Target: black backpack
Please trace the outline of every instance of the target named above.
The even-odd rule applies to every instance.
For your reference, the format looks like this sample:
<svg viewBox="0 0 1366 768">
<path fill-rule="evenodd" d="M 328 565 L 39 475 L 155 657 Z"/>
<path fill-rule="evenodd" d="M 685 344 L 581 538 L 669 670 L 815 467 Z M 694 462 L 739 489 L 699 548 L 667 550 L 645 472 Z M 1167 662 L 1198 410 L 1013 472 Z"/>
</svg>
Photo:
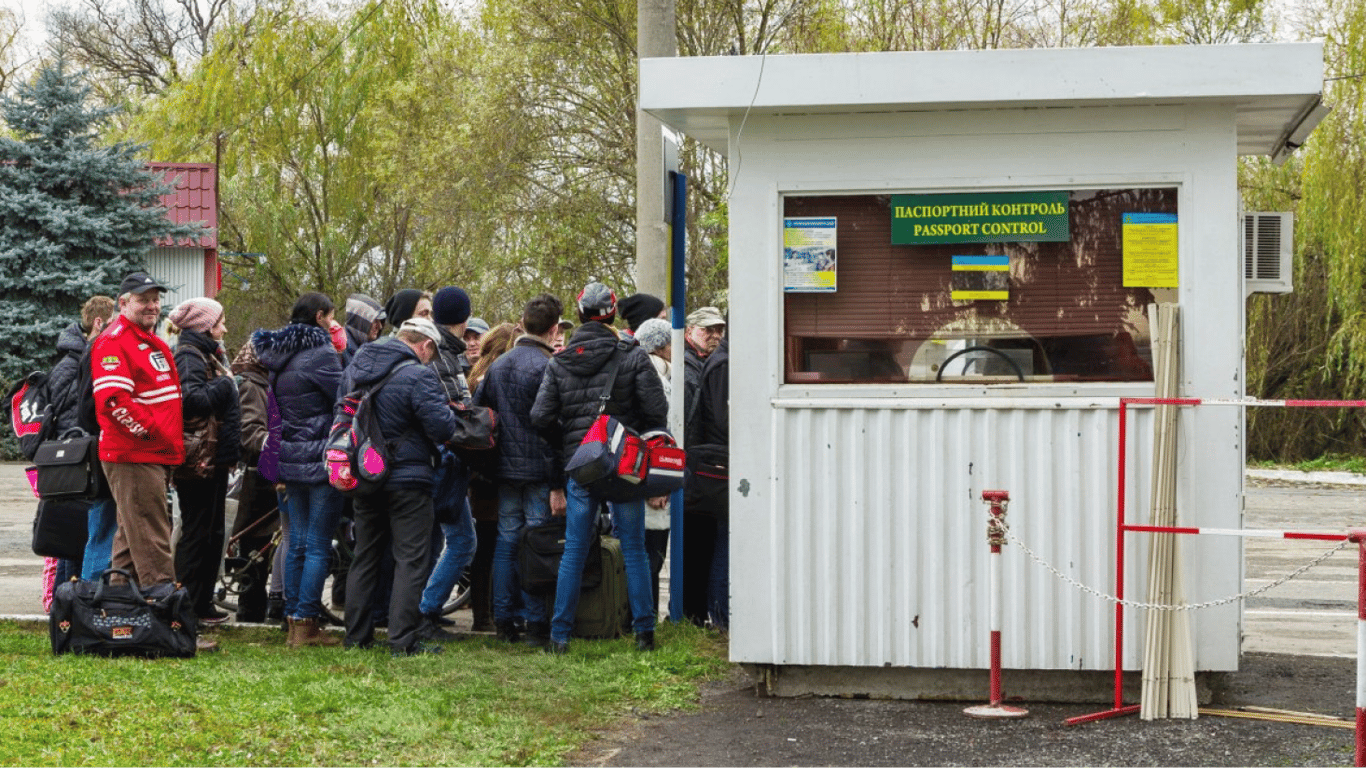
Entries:
<svg viewBox="0 0 1366 768">
<path fill-rule="evenodd" d="M 400 363 L 373 386 L 352 390 L 339 401 L 331 430 L 324 447 L 324 460 L 327 468 L 329 484 L 343 494 L 357 496 L 368 495 L 378 490 L 386 481 L 392 462 L 392 446 L 385 441 L 373 405 L 373 397 L 395 374 L 406 366 L 416 364 L 411 359 Z"/>
<path fill-rule="evenodd" d="M 56 415 L 64 407 L 67 393 L 59 393 L 55 403 L 49 382 L 49 374 L 45 371 L 34 371 L 11 386 L 6 396 L 11 406 L 11 424 L 22 452 L 28 459 L 32 460 L 40 444 L 54 437 L 56 432 Z"/>
</svg>

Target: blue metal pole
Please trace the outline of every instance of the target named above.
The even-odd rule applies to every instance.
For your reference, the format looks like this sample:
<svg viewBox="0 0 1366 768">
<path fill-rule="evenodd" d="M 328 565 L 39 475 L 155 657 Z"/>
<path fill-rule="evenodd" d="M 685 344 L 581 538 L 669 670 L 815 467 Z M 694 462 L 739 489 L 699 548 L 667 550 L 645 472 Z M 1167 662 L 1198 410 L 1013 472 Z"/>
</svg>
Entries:
<svg viewBox="0 0 1366 768">
<path fill-rule="evenodd" d="M 686 289 L 685 271 L 686 259 L 686 207 L 687 176 L 671 170 L 669 176 L 673 186 L 671 217 L 671 286 L 670 293 L 671 317 L 674 337 L 681 341 L 685 323 Z M 681 489 L 671 494 L 670 563 L 670 596 L 668 610 L 670 621 L 677 622 L 683 620 L 683 493 Z M 674 345 L 673 366 L 684 366 L 685 362 L 680 343 Z M 674 397 L 677 403 L 684 402 L 683 393 L 676 391 Z M 682 442 L 682 429 L 674 436 Z"/>
</svg>

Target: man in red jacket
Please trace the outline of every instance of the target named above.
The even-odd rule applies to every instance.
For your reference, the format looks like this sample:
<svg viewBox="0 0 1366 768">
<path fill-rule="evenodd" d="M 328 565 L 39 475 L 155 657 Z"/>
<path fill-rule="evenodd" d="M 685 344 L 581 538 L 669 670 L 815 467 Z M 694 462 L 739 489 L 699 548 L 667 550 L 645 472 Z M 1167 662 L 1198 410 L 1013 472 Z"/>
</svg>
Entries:
<svg viewBox="0 0 1366 768">
<path fill-rule="evenodd" d="M 120 285 L 119 315 L 93 343 L 91 357 L 95 409 L 100 430 L 99 456 L 116 505 L 117 527 L 112 550 L 112 567 L 129 570 L 141 585 L 147 586 L 174 581 L 175 570 L 171 544 L 172 525 L 167 505 L 167 491 L 172 469 L 184 460 L 181 392 L 171 350 L 153 331 L 160 317 L 161 295 L 167 288 L 143 272 L 129 274 Z"/>
</svg>

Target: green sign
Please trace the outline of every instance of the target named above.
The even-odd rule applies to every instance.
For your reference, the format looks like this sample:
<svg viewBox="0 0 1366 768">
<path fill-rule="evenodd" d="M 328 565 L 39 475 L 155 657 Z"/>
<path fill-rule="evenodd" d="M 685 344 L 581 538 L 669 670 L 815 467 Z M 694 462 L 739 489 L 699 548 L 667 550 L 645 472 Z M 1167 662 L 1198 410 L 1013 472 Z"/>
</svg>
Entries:
<svg viewBox="0 0 1366 768">
<path fill-rule="evenodd" d="M 891 197 L 891 243 L 897 245 L 1011 242 L 1066 242 L 1070 240 L 1069 217 L 1069 192 L 1031 192 L 1027 193 L 978 193 L 927 195 L 895 195 Z"/>
</svg>

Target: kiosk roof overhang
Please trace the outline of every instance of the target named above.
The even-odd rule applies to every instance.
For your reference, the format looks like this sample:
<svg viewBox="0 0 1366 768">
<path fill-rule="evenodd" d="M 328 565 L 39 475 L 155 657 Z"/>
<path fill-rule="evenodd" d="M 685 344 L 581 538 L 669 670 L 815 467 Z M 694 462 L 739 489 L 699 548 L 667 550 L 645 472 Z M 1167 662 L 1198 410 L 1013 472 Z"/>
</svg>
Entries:
<svg viewBox="0 0 1366 768">
<path fill-rule="evenodd" d="M 855 114 L 1029 108 L 1058 108 L 1229 103 L 1236 106 L 1237 151 L 1241 155 L 1269 155 L 1278 158 L 1301 142 L 1326 111 L 1321 105 L 1323 58 L 1321 43 L 861 53 L 708 57 L 652 58 L 640 60 L 640 107 L 667 125 L 725 154 L 731 121 L 758 116 Z"/>
</svg>

